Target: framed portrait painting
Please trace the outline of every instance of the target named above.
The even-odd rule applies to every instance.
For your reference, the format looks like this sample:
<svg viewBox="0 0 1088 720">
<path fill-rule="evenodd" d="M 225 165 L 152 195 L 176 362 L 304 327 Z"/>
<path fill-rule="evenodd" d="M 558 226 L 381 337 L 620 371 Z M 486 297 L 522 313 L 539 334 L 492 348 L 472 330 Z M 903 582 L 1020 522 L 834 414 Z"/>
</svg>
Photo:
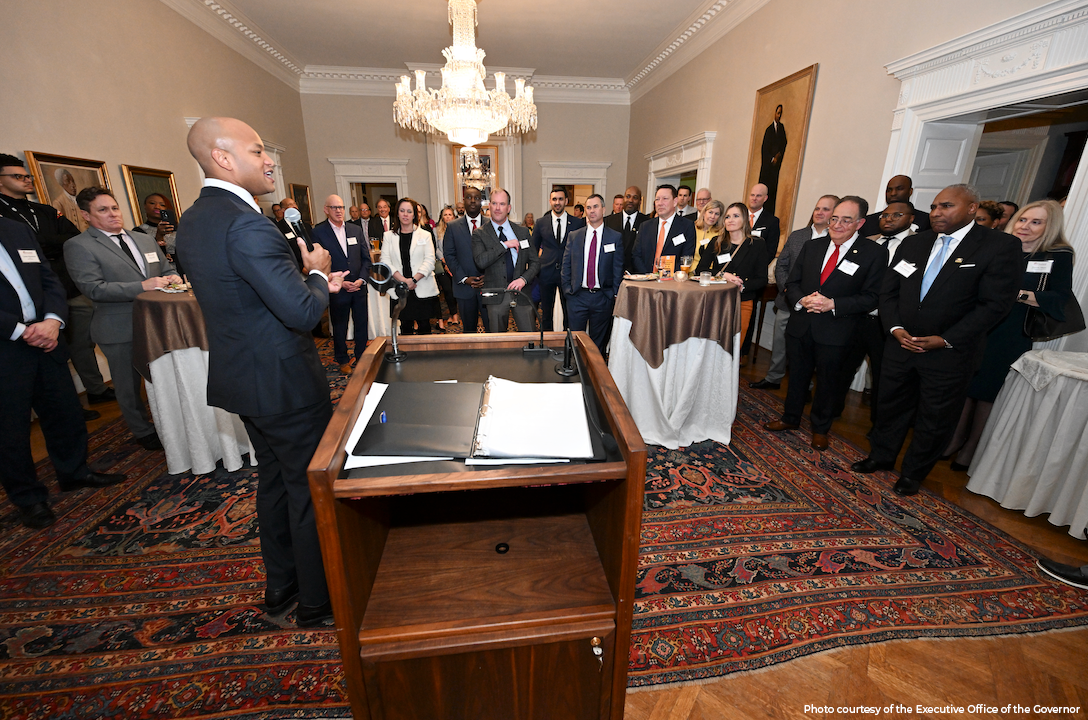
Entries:
<svg viewBox="0 0 1088 720">
<path fill-rule="evenodd" d="M 303 220 L 310 225 L 313 226 L 313 216 L 310 195 L 310 190 L 307 185 L 303 185 L 291 183 L 289 186 L 291 198 L 296 202 Z"/>
<path fill-rule="evenodd" d="M 814 64 L 757 91 L 746 176 L 746 190 L 760 182 L 768 187 L 768 198 L 763 209 L 779 218 L 782 235 L 779 239 L 779 250 L 783 241 L 795 224 L 794 217 L 795 205 L 815 87 L 818 65 Z"/>
<path fill-rule="evenodd" d="M 75 198 L 78 192 L 88 187 L 95 186 L 111 189 L 105 162 L 29 151 L 25 151 L 26 160 L 35 184 L 35 192 L 40 202 L 51 205 L 64 215 L 82 231 L 87 229 L 88 225 L 77 208 Z"/>
<path fill-rule="evenodd" d="M 167 206 L 173 213 L 175 217 L 180 217 L 179 204 L 173 172 L 129 165 L 121 165 L 132 214 L 136 225 L 147 223 L 147 214 L 145 203 L 148 197 L 156 194 L 164 198 Z"/>
</svg>

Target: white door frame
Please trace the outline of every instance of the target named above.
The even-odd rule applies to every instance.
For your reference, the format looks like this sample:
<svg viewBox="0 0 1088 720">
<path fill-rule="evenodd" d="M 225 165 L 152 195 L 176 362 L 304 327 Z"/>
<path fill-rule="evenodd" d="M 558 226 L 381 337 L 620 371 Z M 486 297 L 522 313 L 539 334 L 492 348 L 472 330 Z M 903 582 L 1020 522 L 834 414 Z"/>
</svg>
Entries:
<svg viewBox="0 0 1088 720">
<path fill-rule="evenodd" d="M 541 171 L 541 218 L 550 210 L 550 199 L 551 189 L 554 184 L 568 185 L 589 184 L 593 185 L 595 193 L 604 194 L 607 181 L 607 171 L 612 162 L 584 162 L 572 161 L 562 162 L 540 161 Z M 605 201 L 606 209 L 611 207 L 610 201 Z M 573 203 L 573 198 L 568 200 Z"/>
<path fill-rule="evenodd" d="M 373 158 L 327 158 L 333 166 L 337 193 L 342 198 L 351 199 L 350 183 L 379 183 L 384 184 L 395 183 L 397 198 L 408 197 L 408 179 L 407 169 L 408 159 Z"/>
<path fill-rule="evenodd" d="M 709 186 L 714 143 L 717 132 L 707 131 L 673 143 L 646 154 L 645 157 L 648 162 L 648 174 L 647 187 L 644 194 L 644 206 L 647 201 L 652 202 L 658 182 L 657 177 L 682 175 L 695 170 L 696 176 L 696 189 Z"/>
<path fill-rule="evenodd" d="M 889 179 L 896 174 L 910 175 L 917 162 L 924 125 L 944 121 L 966 122 L 974 114 L 979 125 L 987 121 L 987 111 L 1088 88 L 1088 0 L 1058 0 L 887 65 L 888 72 L 902 82 L 897 106 L 893 115 L 889 149 L 880 185 L 873 192 L 880 198 Z M 1083 257 L 1088 251 L 1088 163 L 1081 162 L 1064 211 L 1068 239 Z M 1074 267 L 1073 290 L 1083 306 L 1088 298 L 1088 263 L 1081 262 Z M 1088 350 L 1088 332 L 1059 340 L 1056 344 L 1064 350 Z M 963 180 L 969 176 L 971 163 L 965 164 Z"/>
</svg>

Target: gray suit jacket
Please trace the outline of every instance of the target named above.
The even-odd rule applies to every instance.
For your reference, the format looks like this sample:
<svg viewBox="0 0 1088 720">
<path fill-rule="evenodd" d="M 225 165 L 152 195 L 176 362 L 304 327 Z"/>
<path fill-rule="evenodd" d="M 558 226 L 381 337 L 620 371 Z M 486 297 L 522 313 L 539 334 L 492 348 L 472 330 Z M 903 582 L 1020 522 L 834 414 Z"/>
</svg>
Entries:
<svg viewBox="0 0 1088 720">
<path fill-rule="evenodd" d="M 776 261 L 774 273 L 778 294 L 775 299 L 775 306 L 780 311 L 791 311 L 785 296 L 785 286 L 791 270 L 797 259 L 804 244 L 812 238 L 811 227 L 806 226 L 790 233 Z"/>
<path fill-rule="evenodd" d="M 538 275 L 540 266 L 538 255 L 531 241 L 531 233 L 527 228 L 511 222 L 510 226 L 521 244 L 514 267 L 514 275 L 508 281 L 506 277 L 505 255 L 510 250 L 500 243 L 492 222 L 487 221 L 472 235 L 472 245 L 474 264 L 483 271 L 485 288 L 506 288 L 509 283 L 520 277 L 528 284 Z M 493 303 L 501 302 L 503 298 L 501 295 L 491 301 Z M 484 304 L 489 304 L 485 298 Z"/>
<path fill-rule="evenodd" d="M 153 237 L 136 230 L 127 231 L 139 250 L 147 267 L 147 276 L 142 275 L 133 264 L 131 259 L 105 232 L 90 226 L 86 231 L 64 243 L 65 263 L 74 282 L 81 292 L 95 303 L 90 332 L 95 343 L 110 344 L 132 342 L 132 301 L 143 291 L 142 282 L 149 277 L 170 275 L 176 273 L 174 266 L 166 258 Z M 151 254 L 157 259 L 148 261 Z"/>
</svg>

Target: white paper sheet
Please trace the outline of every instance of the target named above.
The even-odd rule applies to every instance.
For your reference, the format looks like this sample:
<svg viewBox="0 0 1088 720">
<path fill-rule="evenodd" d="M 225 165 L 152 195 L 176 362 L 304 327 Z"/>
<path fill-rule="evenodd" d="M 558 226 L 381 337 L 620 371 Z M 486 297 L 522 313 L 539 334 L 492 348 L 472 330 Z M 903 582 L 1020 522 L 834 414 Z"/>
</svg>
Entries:
<svg viewBox="0 0 1088 720">
<path fill-rule="evenodd" d="M 581 384 L 543 383 L 518 383 L 491 376 L 488 381 L 487 408 L 480 420 L 474 456 L 497 458 L 590 458 L 593 453 Z"/>
</svg>

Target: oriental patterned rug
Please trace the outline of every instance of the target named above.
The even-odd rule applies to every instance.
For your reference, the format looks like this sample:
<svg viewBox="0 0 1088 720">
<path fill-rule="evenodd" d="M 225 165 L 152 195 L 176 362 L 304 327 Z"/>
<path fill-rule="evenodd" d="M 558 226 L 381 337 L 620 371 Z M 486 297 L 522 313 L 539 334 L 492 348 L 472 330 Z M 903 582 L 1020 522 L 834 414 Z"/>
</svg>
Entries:
<svg viewBox="0 0 1088 720">
<path fill-rule="evenodd" d="M 1034 631 L 1088 623 L 1088 595 L 1039 578 L 1028 550 L 928 493 L 906 501 L 892 495 L 887 477 L 862 478 L 845 469 L 860 452 L 833 437 L 831 450 L 818 456 L 800 434 L 770 437 L 759 425 L 778 413 L 775 397 L 743 391 L 731 448 L 707 442 L 679 452 L 653 448 L 648 478 L 631 659 L 631 686 L 708 678 L 775 663 L 839 645 L 903 637 L 975 635 Z M 254 510 L 255 471 L 194 475 L 166 475 L 163 455 L 138 448 L 119 419 L 91 434 L 93 466 L 129 474 L 127 484 L 58 495 L 50 463 L 39 464 L 39 476 L 50 486 L 58 523 L 42 532 L 25 530 L 7 500 L 0 503 L 0 718 L 349 718 L 335 633 L 330 629 L 298 630 L 291 613 L 273 618 L 260 610 L 264 585 Z M 347 383 L 332 363 L 330 342 L 320 343 L 335 399 Z"/>
<path fill-rule="evenodd" d="M 743 384 L 730 447 L 707 441 L 678 451 L 650 448 L 630 660 L 629 687 L 701 680 L 768 666 L 830 648 L 905 638 L 978 636 L 1035 632 L 1088 624 L 1088 593 L 1051 581 L 1036 568 L 1034 553 L 1013 539 L 927 490 L 909 499 L 892 493 L 893 473 L 855 474 L 848 467 L 865 453 L 833 436 L 830 449 L 822 453 L 809 448 L 809 432 L 768 433 L 761 424 L 779 417 L 782 403 L 771 394 L 748 391 Z"/>
</svg>

